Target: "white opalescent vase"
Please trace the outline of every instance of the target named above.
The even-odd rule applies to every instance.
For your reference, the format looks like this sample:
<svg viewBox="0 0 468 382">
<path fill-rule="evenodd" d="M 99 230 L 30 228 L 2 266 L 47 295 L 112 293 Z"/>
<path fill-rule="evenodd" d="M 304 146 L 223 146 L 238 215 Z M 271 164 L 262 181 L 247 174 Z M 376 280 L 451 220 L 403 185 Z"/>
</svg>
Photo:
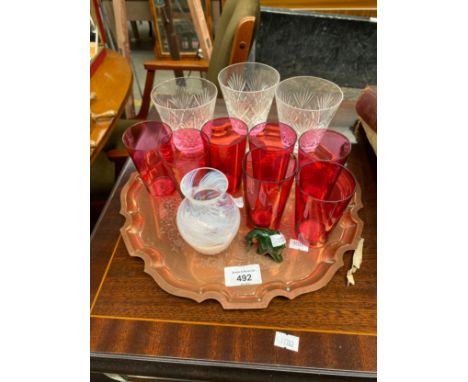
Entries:
<svg viewBox="0 0 468 382">
<path fill-rule="evenodd" d="M 203 254 L 210 255 L 218 254 L 228 247 L 238 232 L 240 221 L 240 212 L 231 195 L 226 192 L 228 187 L 228 180 L 223 173 L 213 168 L 204 167 L 192 170 L 183 177 L 180 186 L 181 191 L 185 197 L 178 209 L 176 222 L 179 231 L 184 240 L 197 251 Z"/>
</svg>

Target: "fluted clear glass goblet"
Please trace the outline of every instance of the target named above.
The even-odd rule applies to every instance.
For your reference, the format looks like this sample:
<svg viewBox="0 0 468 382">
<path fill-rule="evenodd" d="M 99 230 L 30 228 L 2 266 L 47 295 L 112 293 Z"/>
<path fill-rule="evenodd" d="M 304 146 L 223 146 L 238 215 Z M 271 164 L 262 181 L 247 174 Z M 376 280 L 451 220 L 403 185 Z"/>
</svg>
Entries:
<svg viewBox="0 0 468 382">
<path fill-rule="evenodd" d="M 276 89 L 280 80 L 280 75 L 278 71 L 272 67 L 265 64 L 254 62 L 245 62 L 227 66 L 219 72 L 218 79 L 228 112 L 230 117 L 239 119 L 248 125 L 249 130 L 254 126 L 267 120 Z"/>
<path fill-rule="evenodd" d="M 162 82 L 153 89 L 151 93 L 151 98 L 163 122 L 170 126 L 173 132 L 185 128 L 194 128 L 200 130 L 205 123 L 213 118 L 217 95 L 218 91 L 216 85 L 206 79 L 193 77 L 179 77 Z"/>
<path fill-rule="evenodd" d="M 343 93 L 340 87 L 332 82 L 321 78 L 309 76 L 297 76 L 281 81 L 276 90 L 275 96 L 279 121 L 293 127 L 299 136 L 308 130 L 318 128 L 327 129 L 343 99 Z"/>
</svg>

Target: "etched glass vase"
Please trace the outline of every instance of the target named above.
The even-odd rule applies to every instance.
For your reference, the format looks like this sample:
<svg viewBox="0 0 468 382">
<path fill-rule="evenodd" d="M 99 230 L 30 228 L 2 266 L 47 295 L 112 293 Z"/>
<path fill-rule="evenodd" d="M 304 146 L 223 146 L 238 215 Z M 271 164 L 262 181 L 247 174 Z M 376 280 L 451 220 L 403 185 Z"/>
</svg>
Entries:
<svg viewBox="0 0 468 382">
<path fill-rule="evenodd" d="M 215 169 L 207 167 L 203 167 L 192 170 L 183 177 L 180 186 L 181 191 L 185 197 L 178 209 L 176 222 L 178 229 L 183 239 L 198 252 L 208 255 L 218 254 L 228 247 L 238 232 L 240 221 L 240 212 L 231 195 L 227 193 L 228 185 L 228 179 L 223 173 Z"/>
</svg>

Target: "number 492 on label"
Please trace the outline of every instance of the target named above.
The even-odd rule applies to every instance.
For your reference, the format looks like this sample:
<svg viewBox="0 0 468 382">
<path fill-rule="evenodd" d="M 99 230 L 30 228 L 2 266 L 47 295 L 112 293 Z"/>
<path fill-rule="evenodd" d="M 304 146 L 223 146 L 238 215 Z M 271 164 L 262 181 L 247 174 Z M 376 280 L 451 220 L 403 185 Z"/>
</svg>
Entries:
<svg viewBox="0 0 468 382">
<path fill-rule="evenodd" d="M 252 279 L 252 275 L 249 273 L 245 274 L 239 275 L 238 276 L 236 279 L 237 281 L 242 282 L 251 281 Z"/>
<path fill-rule="evenodd" d="M 258 264 L 254 264 L 250 265 L 229 267 L 224 268 L 225 280 L 225 285 L 229 287 L 235 286 L 246 285 L 253 285 L 262 283 L 260 268 Z"/>
</svg>

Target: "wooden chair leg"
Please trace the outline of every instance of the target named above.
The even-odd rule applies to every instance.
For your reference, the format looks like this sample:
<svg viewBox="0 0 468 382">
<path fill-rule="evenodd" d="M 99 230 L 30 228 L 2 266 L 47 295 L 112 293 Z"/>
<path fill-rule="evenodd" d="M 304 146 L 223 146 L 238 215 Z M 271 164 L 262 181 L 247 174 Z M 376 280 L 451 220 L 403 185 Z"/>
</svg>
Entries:
<svg viewBox="0 0 468 382">
<path fill-rule="evenodd" d="M 131 25 L 132 33 L 134 37 L 137 41 L 140 40 L 139 31 L 137 26 L 137 22 L 135 21 L 131 21 L 130 23 Z"/>
<path fill-rule="evenodd" d="M 150 104 L 150 98 L 154 80 L 155 71 L 153 70 L 147 70 L 147 72 L 145 84 L 142 101 L 141 107 L 136 119 L 141 119 L 143 120 L 147 118 L 149 110 Z"/>
</svg>

